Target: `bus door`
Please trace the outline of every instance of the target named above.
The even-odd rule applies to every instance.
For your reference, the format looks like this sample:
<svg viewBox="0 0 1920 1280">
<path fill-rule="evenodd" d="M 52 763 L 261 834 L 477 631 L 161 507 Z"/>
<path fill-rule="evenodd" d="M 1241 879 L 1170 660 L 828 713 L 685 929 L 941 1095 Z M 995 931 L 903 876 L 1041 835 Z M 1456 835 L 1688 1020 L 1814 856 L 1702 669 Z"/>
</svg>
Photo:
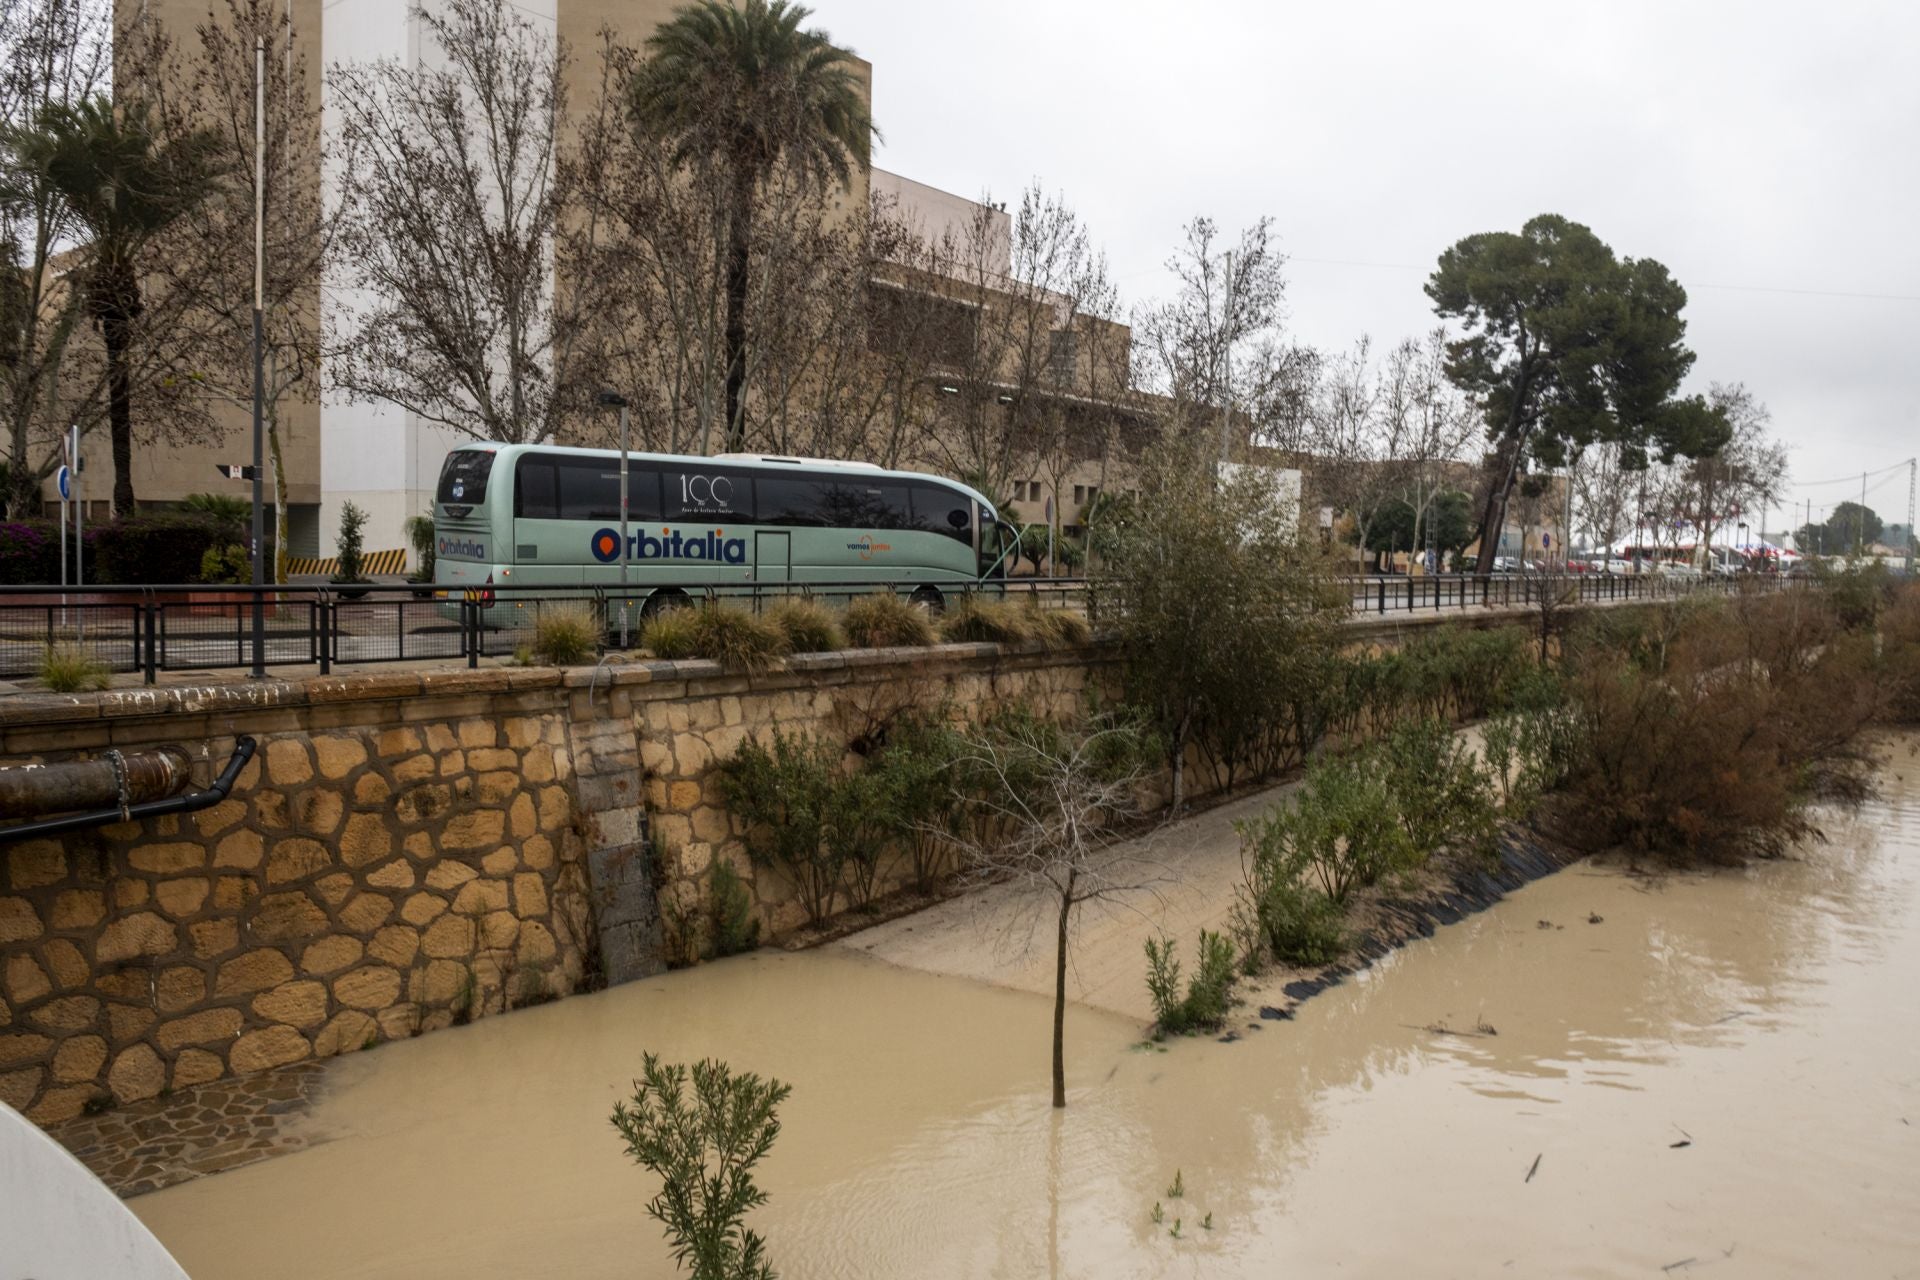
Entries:
<svg viewBox="0 0 1920 1280">
<path fill-rule="evenodd" d="M 791 534 L 786 531 L 756 530 L 754 535 L 753 566 L 754 580 L 761 582 L 791 582 Z"/>
</svg>

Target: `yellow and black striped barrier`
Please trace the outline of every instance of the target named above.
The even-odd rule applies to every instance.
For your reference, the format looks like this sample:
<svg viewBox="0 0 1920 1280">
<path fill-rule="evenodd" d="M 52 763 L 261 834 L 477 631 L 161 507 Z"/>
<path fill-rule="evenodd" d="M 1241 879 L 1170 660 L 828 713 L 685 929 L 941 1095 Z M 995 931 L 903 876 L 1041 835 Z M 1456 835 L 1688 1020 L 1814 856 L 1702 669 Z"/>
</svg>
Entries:
<svg viewBox="0 0 1920 1280">
<path fill-rule="evenodd" d="M 404 548 L 363 553 L 361 573 L 366 576 L 396 576 L 406 573 L 407 552 Z M 288 575 L 319 575 L 332 576 L 339 573 L 338 557 L 288 557 L 287 568 Z"/>
</svg>

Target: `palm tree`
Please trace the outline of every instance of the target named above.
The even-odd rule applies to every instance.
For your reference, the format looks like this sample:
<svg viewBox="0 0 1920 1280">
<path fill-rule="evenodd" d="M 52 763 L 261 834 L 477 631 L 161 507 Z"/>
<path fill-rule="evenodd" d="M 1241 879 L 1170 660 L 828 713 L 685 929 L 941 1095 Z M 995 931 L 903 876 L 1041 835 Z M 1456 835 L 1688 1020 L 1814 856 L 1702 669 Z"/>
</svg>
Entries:
<svg viewBox="0 0 1920 1280">
<path fill-rule="evenodd" d="M 629 87 L 629 105 L 637 125 L 671 145 L 676 165 L 711 164 L 725 171 L 727 208 L 725 352 L 727 447 L 735 450 L 744 444 L 743 398 L 746 379 L 746 313 L 755 211 L 763 183 L 781 164 L 811 183 L 849 185 L 853 164 L 866 165 L 874 129 L 854 55 L 822 31 L 799 29 L 812 11 L 788 0 L 746 0 L 741 6 L 719 0 L 700 0 L 679 10 L 647 40 L 648 55 Z"/>
<path fill-rule="evenodd" d="M 216 141 L 210 132 L 196 131 L 166 140 L 143 104 L 125 104 L 117 111 L 109 98 L 98 94 L 76 104 L 53 103 L 41 111 L 31 125 L 7 139 L 20 161 L 33 168 L 68 207 L 89 240 L 77 276 L 91 315 L 101 334 L 107 360 L 109 420 L 115 476 L 113 503 L 116 514 L 131 514 L 136 504 L 131 472 L 132 400 L 129 357 L 142 309 L 142 257 L 154 239 L 214 188 L 221 175 L 212 158 Z"/>
</svg>

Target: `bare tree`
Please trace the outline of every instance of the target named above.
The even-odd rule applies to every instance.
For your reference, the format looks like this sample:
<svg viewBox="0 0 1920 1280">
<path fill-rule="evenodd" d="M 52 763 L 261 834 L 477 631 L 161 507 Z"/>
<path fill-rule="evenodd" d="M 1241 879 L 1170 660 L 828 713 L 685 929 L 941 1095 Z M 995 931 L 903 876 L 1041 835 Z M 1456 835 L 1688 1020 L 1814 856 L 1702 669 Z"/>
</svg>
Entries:
<svg viewBox="0 0 1920 1280">
<path fill-rule="evenodd" d="M 1169 301 L 1143 309 L 1135 319 L 1140 375 L 1149 387 L 1172 399 L 1178 430 L 1222 430 L 1230 391 L 1258 394 L 1258 379 L 1241 375 L 1260 362 L 1268 340 L 1280 333 L 1286 284 L 1283 254 L 1270 243 L 1274 219 L 1263 219 L 1243 230 L 1233 244 L 1225 244 L 1213 220 L 1199 216 L 1186 226 L 1184 243 L 1167 261 L 1167 267 L 1179 280 L 1179 289 Z"/>
<path fill-rule="evenodd" d="M 1403 473 L 1396 450 L 1394 424 L 1385 411 L 1385 390 L 1374 364 L 1370 339 L 1363 335 L 1350 350 L 1326 361 L 1313 408 L 1313 444 L 1319 470 L 1321 491 L 1350 514 L 1356 538 L 1356 556 L 1363 569 L 1373 523 L 1382 504 L 1401 489 Z"/>
<path fill-rule="evenodd" d="M 1035 185 L 1024 191 L 1008 231 L 1003 231 L 992 202 L 979 203 L 967 228 L 935 252 L 952 279 L 940 289 L 961 335 L 935 362 L 941 395 L 928 441 L 930 460 L 996 494 L 1039 463 L 1049 439 L 1071 430 L 1062 402 L 1076 380 L 1081 340 L 1097 318 L 1115 308 L 1114 291 L 1103 256 L 1097 252 L 1084 223 L 1063 197 Z"/>
<path fill-rule="evenodd" d="M 1469 442 L 1478 430 L 1478 421 L 1466 400 L 1446 377 L 1446 330 L 1436 328 L 1422 341 L 1406 338 L 1389 352 L 1381 384 L 1380 403 L 1387 455 L 1396 461 L 1391 471 L 1401 497 L 1413 515 L 1410 549 L 1416 552 L 1433 544 L 1427 515 L 1441 494 L 1457 487 L 1457 473 Z"/>
<path fill-rule="evenodd" d="M 1730 432 L 1720 449 L 1688 461 L 1678 476 L 1677 507 L 1698 532 L 1702 553 L 1711 559 L 1713 538 L 1731 522 L 1782 500 L 1788 469 L 1786 448 L 1768 433 L 1770 410 L 1742 383 L 1713 383 L 1707 401 L 1725 420 Z"/>
<path fill-rule="evenodd" d="M 1576 524 L 1603 547 L 1607 558 L 1611 559 L 1611 550 L 1635 519 L 1635 504 L 1644 477 L 1627 469 L 1625 452 L 1619 444 L 1603 442 L 1584 449 L 1574 460 L 1570 471 Z"/>
<path fill-rule="evenodd" d="M 331 145 L 339 192 L 339 218 L 329 260 L 345 288 L 328 296 L 332 384 L 355 399 L 392 402 L 424 419 L 481 439 L 523 443 L 551 436 L 590 389 L 569 374 L 579 317 L 595 300 L 592 277 L 572 280 L 564 292 L 552 286 L 555 235 L 562 209 L 556 126 L 564 112 L 566 51 L 508 0 L 449 0 L 411 10 L 435 52 L 411 68 L 390 60 L 329 69 L 330 100 L 339 120 Z"/>
<path fill-rule="evenodd" d="M 713 158 L 676 150 L 633 119 L 623 95 L 642 59 L 603 30 L 599 102 L 561 161 L 571 208 L 557 239 L 563 278 L 592 282 L 596 297 L 575 347 L 574 367 L 588 384 L 618 388 L 639 408 L 634 421 L 640 441 L 673 451 L 708 452 L 728 438 L 725 393 L 729 370 L 753 390 L 740 400 L 739 436 L 743 446 L 779 453 L 863 457 L 894 464 L 925 454 L 924 431 L 933 400 L 932 360 L 952 343 L 953 241 L 929 242 L 884 198 L 849 211 L 820 174 L 776 164 L 757 187 L 751 280 L 740 317 L 746 339 L 737 368 L 729 365 L 726 242 L 730 177 Z"/>
<path fill-rule="evenodd" d="M 1055 945 L 1055 1000 L 1052 1030 L 1052 1106 L 1066 1106 L 1064 1046 L 1067 965 L 1076 910 L 1090 902 L 1115 902 L 1150 890 L 1168 879 L 1165 868 L 1144 855 L 1142 844 L 1128 841 L 1120 824 L 1140 813 L 1149 756 L 1136 726 L 1107 718 L 1079 726 L 1054 725 L 1016 710 L 963 735 L 954 763 L 957 786 L 976 819 L 973 834 L 960 837 L 969 878 L 979 884 L 1009 882 L 1021 892 L 1029 910 L 1021 917 L 1030 943 L 1042 920 L 1052 917 Z"/>
<path fill-rule="evenodd" d="M 138 44 L 122 40 L 121 77 L 137 79 L 167 101 L 169 113 L 212 130 L 229 181 L 183 217 L 181 231 L 187 250 L 161 265 L 168 287 L 190 298 L 195 312 L 209 322 L 198 382 L 207 393 L 237 405 L 251 405 L 256 189 L 263 209 L 263 417 L 276 511 L 274 580 L 285 581 L 289 542 L 289 489 L 283 408 L 296 391 L 317 400 L 320 338 L 319 284 L 330 226 L 320 196 L 321 124 L 313 76 L 287 9 L 273 0 L 225 0 L 221 12 L 210 8 L 177 62 L 163 55 L 158 31 Z M 265 168 L 256 170 L 255 116 L 256 38 L 264 46 Z"/>
</svg>

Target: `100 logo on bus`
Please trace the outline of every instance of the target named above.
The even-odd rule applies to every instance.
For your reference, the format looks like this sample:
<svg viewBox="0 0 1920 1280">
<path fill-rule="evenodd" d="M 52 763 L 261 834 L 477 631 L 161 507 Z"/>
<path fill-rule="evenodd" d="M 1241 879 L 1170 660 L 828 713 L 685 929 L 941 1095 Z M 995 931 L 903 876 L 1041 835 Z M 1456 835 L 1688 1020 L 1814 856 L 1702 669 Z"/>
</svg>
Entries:
<svg viewBox="0 0 1920 1280">
<path fill-rule="evenodd" d="M 732 480 L 725 476 L 708 476 L 697 474 L 682 474 L 680 478 L 682 491 L 681 502 L 683 508 L 722 511 L 731 510 Z"/>
<path fill-rule="evenodd" d="M 629 534 L 629 560 L 636 561 L 677 560 L 735 564 L 744 564 L 746 557 L 746 539 L 739 537 L 727 538 L 722 530 L 714 529 L 702 534 L 686 535 L 663 527 L 658 537 L 639 531 Z M 590 548 L 595 559 L 603 564 L 620 560 L 621 552 L 619 531 L 604 527 L 592 536 Z"/>
</svg>

